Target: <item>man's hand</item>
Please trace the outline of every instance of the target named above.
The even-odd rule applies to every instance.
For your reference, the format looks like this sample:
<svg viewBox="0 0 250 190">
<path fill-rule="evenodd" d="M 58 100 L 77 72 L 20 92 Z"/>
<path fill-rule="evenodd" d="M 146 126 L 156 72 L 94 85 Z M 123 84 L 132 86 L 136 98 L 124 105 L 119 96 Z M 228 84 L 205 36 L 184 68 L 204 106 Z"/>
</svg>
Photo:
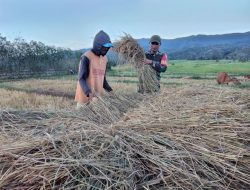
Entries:
<svg viewBox="0 0 250 190">
<path fill-rule="evenodd" d="M 89 101 L 94 100 L 96 100 L 98 97 L 98 93 L 90 93 L 89 96 Z"/>
<path fill-rule="evenodd" d="M 152 64 L 152 60 L 146 59 L 145 59 L 143 63 L 146 64 Z"/>
</svg>

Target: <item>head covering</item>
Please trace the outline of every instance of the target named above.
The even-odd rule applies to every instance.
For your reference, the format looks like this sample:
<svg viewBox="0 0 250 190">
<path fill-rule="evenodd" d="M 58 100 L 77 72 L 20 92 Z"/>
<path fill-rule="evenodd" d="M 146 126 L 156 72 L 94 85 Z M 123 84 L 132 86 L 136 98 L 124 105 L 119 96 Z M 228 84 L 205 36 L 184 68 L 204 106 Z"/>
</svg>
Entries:
<svg viewBox="0 0 250 190">
<path fill-rule="evenodd" d="M 102 47 L 100 46 L 109 47 L 113 47 L 113 46 L 110 39 L 109 35 L 102 30 L 98 32 L 95 37 L 93 43 L 93 48 L 94 50 L 98 50 Z"/>
<path fill-rule="evenodd" d="M 159 42 L 157 43 L 161 44 L 161 39 L 159 35 L 153 35 L 150 39 L 150 43 L 155 42 Z"/>
</svg>

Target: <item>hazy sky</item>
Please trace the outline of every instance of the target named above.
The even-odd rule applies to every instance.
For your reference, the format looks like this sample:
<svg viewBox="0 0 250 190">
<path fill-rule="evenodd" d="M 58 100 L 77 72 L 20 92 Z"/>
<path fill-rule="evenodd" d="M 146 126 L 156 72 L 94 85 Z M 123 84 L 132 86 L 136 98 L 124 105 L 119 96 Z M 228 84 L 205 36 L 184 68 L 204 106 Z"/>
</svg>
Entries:
<svg viewBox="0 0 250 190">
<path fill-rule="evenodd" d="M 95 35 L 98 31 L 102 29 L 110 35 L 112 41 L 116 40 L 125 32 L 131 35 L 135 38 L 147 38 L 154 34 L 158 34 L 163 38 L 170 39 L 192 35 L 201 34 L 219 34 L 237 32 L 245 32 L 250 31 L 250 0 L 0 0 L 0 32 L 2 36 L 6 36 L 10 41 L 19 36 L 27 41 L 33 40 L 40 41 L 48 45 L 52 45 L 74 49 L 92 47 L 92 42 Z"/>
</svg>

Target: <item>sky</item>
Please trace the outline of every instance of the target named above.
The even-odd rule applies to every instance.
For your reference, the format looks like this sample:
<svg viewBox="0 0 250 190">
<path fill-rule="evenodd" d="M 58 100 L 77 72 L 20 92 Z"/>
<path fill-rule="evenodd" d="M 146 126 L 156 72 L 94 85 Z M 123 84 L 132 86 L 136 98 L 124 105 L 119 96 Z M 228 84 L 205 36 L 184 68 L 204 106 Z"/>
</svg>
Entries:
<svg viewBox="0 0 250 190">
<path fill-rule="evenodd" d="M 39 41 L 52 46 L 70 48 L 73 50 L 92 47 L 93 40 L 95 35 L 98 31 L 103 30 L 109 34 L 112 41 L 117 40 L 126 33 L 137 39 L 142 38 L 149 38 L 156 33 L 165 39 L 171 39 L 193 35 L 202 34 L 220 34 L 250 31 L 250 0 L 0 0 L 0 34 L 11 41 L 18 37 L 25 39 L 28 42 L 32 40 Z"/>
</svg>

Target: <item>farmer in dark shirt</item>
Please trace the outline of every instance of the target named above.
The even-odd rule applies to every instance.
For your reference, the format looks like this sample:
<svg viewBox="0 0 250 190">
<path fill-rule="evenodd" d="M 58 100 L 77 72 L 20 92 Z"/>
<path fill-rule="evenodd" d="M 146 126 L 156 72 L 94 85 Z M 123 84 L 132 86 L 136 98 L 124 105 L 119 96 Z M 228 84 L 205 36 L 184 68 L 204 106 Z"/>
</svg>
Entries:
<svg viewBox="0 0 250 190">
<path fill-rule="evenodd" d="M 159 50 L 161 44 L 161 40 L 160 36 L 156 35 L 153 35 L 150 39 L 150 49 L 149 51 L 145 53 L 146 59 L 144 60 L 144 64 L 148 65 L 152 66 L 151 67 L 155 72 L 151 73 L 157 76 L 154 77 L 156 78 L 154 91 L 156 92 L 160 90 L 160 77 L 161 79 L 160 73 L 165 72 L 167 68 L 168 64 L 168 60 L 167 55 L 166 53 L 161 53 Z M 143 86 L 143 79 L 139 78 L 138 92 L 140 93 L 144 93 L 145 91 L 144 87 Z"/>
</svg>

